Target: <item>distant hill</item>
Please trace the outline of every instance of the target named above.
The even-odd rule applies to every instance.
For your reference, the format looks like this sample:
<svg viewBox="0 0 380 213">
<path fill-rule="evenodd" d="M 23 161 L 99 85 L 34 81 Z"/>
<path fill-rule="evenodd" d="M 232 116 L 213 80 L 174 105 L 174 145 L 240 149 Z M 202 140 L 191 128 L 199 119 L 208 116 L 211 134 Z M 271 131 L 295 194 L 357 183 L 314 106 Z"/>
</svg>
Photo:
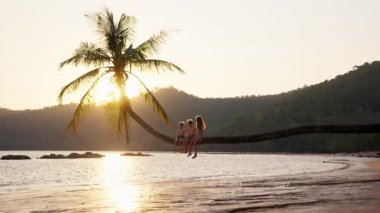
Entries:
<svg viewBox="0 0 380 213">
<path fill-rule="evenodd" d="M 76 106 L 73 104 L 60 106 L 48 107 L 38 110 L 13 111 L 4 109 L 0 110 L 0 149 L 14 149 L 53 150 L 57 149 L 70 150 L 120 150 L 125 149 L 125 144 L 122 137 L 119 141 L 114 132 L 108 124 L 103 113 L 102 107 L 95 107 L 88 117 L 80 124 L 78 135 L 72 136 L 65 131 L 65 128 L 71 118 Z M 137 98 L 133 100 L 133 106 L 138 113 L 151 124 L 162 131 L 174 137 L 176 130 L 176 125 L 179 120 L 185 120 L 199 114 L 206 116 L 208 123 L 208 128 L 207 130 L 209 134 L 217 134 L 218 130 L 222 127 L 221 116 L 223 120 L 228 120 L 233 119 L 234 115 L 243 110 L 249 110 L 253 109 L 258 110 L 273 103 L 271 98 L 257 98 L 253 97 L 248 98 L 226 99 L 201 99 L 177 90 L 173 88 L 167 88 L 156 91 L 155 94 L 168 113 L 171 120 L 170 128 L 165 126 L 152 112 L 152 110 L 145 104 L 143 99 Z M 160 150 L 172 148 L 167 144 L 163 143 L 150 135 L 133 122 L 131 128 L 131 143 L 130 148 L 140 150 Z M 256 99 L 260 99 L 260 102 L 251 101 Z M 238 103 L 234 102 L 239 99 Z"/>
<path fill-rule="evenodd" d="M 199 98 L 173 88 L 160 89 L 154 93 L 168 113 L 171 120 L 171 128 L 165 127 L 159 119 L 154 116 L 150 108 L 146 106 L 140 97 L 133 100 L 134 109 L 144 118 L 155 127 L 168 134 L 175 135 L 176 123 L 199 114 L 204 116 L 207 122 L 207 135 L 211 136 L 222 135 L 238 135 L 269 131 L 307 124 L 351 124 L 380 122 L 380 62 L 373 62 L 364 64 L 345 74 L 324 82 L 277 95 L 265 96 L 254 96 L 230 98 Z M 126 148 L 123 139 L 119 140 L 109 126 L 103 114 L 101 107 L 95 107 L 93 111 L 81 125 L 78 136 L 70 136 L 64 130 L 72 115 L 75 108 L 74 104 L 46 108 L 39 110 L 14 111 L 0 108 L 0 149 L 37 150 L 121 150 Z M 217 151 L 252 151 L 305 152 L 343 152 L 370 150 L 380 150 L 380 135 L 306 135 L 255 144 L 227 145 L 206 145 L 201 147 L 202 150 Z M 151 136 L 135 124 L 131 125 L 131 149 L 140 150 L 166 150 L 172 148 Z"/>
<path fill-rule="evenodd" d="M 380 123 L 380 62 L 366 63 L 343 75 L 338 76 L 331 80 L 278 95 L 275 103 L 270 107 L 256 111 L 248 111 L 238 114 L 223 127 L 219 133 L 227 135 L 238 135 L 287 128 L 301 125 L 316 124 L 347 124 Z M 245 145 L 243 149 L 254 150 L 288 151 L 297 152 L 334 152 L 347 151 L 380 150 L 380 135 L 306 135 L 258 144 Z"/>
</svg>

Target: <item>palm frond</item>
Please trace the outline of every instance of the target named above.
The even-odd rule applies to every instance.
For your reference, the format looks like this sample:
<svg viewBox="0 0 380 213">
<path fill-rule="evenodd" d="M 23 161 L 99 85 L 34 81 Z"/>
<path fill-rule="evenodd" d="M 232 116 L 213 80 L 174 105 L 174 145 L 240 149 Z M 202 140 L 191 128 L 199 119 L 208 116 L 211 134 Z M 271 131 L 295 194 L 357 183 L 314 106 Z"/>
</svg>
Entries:
<svg viewBox="0 0 380 213">
<path fill-rule="evenodd" d="M 130 118 L 127 108 L 131 106 L 127 97 L 123 97 L 119 100 L 106 103 L 104 106 L 105 113 L 108 121 L 112 126 L 114 126 L 117 131 L 117 135 L 120 137 L 122 131 L 125 130 L 126 143 L 128 146 L 129 140 L 129 134 Z"/>
<path fill-rule="evenodd" d="M 72 57 L 60 63 L 60 68 L 64 67 L 63 66 L 71 64 L 75 66 L 82 65 L 86 65 L 101 66 L 105 64 L 110 62 L 110 58 L 107 54 L 106 50 L 97 47 L 95 44 L 86 42 L 82 42 L 79 47 L 75 51 Z"/>
<path fill-rule="evenodd" d="M 149 56 L 158 53 L 162 44 L 166 42 L 166 37 L 167 39 L 168 33 L 165 31 L 161 31 L 158 35 L 154 35 L 150 38 L 144 42 L 142 43 L 137 47 L 136 46 L 136 50 L 142 53 L 146 56 Z"/>
<path fill-rule="evenodd" d="M 62 88 L 59 94 L 58 98 L 58 102 L 61 104 L 63 100 L 63 97 L 66 95 L 76 91 L 82 86 L 84 86 L 88 84 L 94 80 L 98 75 L 100 72 L 102 68 L 97 68 L 95 69 L 90 71 L 79 77 L 68 84 Z"/>
<path fill-rule="evenodd" d="M 105 11 L 89 15 L 86 15 L 86 16 L 96 23 L 98 33 L 103 37 L 104 37 L 111 31 L 115 32 L 115 24 L 113 18 L 113 14 L 107 8 Z"/>
<path fill-rule="evenodd" d="M 113 13 L 106 9 L 104 12 L 93 14 L 95 15 L 89 15 L 86 17 L 92 18 L 95 23 L 96 23 L 98 32 L 101 36 L 108 50 L 114 55 L 122 52 L 125 48 L 127 44 L 126 41 L 132 41 L 134 34 L 134 25 L 136 21 L 135 17 L 122 14 L 118 22 L 116 24 Z"/>
<path fill-rule="evenodd" d="M 117 25 L 116 31 L 123 37 L 130 42 L 132 42 L 135 31 L 134 28 L 136 22 L 136 18 L 132 16 L 128 16 L 124 14 L 122 14 Z"/>
<path fill-rule="evenodd" d="M 137 79 L 142 86 L 144 87 L 145 91 L 145 92 L 143 95 L 145 101 L 149 104 L 150 104 L 153 109 L 154 113 L 158 115 L 165 123 L 167 126 L 170 123 L 169 118 L 166 112 L 162 106 L 154 95 L 149 89 L 138 76 L 131 72 L 126 72 Z"/>
<path fill-rule="evenodd" d="M 142 61 L 146 60 L 146 58 L 145 54 L 140 51 L 136 50 L 138 49 L 133 48 L 133 47 L 132 43 L 128 48 L 126 48 L 122 56 L 125 63 L 130 63 L 132 61 Z"/>
<path fill-rule="evenodd" d="M 162 60 L 154 59 L 144 59 L 146 60 L 141 60 L 131 61 L 133 67 L 142 72 L 151 71 L 155 70 L 156 71 L 159 73 L 161 71 L 177 71 L 181 73 L 184 73 L 184 69 L 183 71 L 181 68 L 174 64 L 173 63 Z"/>
<path fill-rule="evenodd" d="M 94 98 L 92 93 L 96 87 L 99 81 L 103 76 L 107 74 L 108 73 L 104 73 L 99 76 L 96 79 L 90 87 L 82 97 L 79 103 L 72 119 L 69 123 L 66 129 L 71 131 L 75 134 L 78 128 L 80 121 L 84 119 L 87 114 L 91 111 L 91 108 L 94 102 Z"/>
</svg>

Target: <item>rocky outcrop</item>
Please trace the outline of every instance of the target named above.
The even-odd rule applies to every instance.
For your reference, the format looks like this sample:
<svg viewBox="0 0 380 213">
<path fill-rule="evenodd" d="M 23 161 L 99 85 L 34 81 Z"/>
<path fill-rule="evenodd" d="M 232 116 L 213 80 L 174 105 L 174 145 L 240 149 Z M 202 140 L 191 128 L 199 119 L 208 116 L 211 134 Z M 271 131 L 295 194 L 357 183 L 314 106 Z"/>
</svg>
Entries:
<svg viewBox="0 0 380 213">
<path fill-rule="evenodd" d="M 88 158 L 101 158 L 105 156 L 100 154 L 89 152 L 87 152 L 82 154 L 76 153 L 72 153 L 66 156 L 61 154 L 55 154 L 45 155 L 39 158 L 42 159 L 71 159 Z"/>
<path fill-rule="evenodd" d="M 32 159 L 28 156 L 24 155 L 5 155 L 7 156 L 3 156 L 2 155 L 1 160 L 28 160 Z"/>
<path fill-rule="evenodd" d="M 139 152 L 135 153 L 131 152 L 126 152 L 128 153 L 121 154 L 121 156 L 152 156 L 152 155 Z"/>
</svg>

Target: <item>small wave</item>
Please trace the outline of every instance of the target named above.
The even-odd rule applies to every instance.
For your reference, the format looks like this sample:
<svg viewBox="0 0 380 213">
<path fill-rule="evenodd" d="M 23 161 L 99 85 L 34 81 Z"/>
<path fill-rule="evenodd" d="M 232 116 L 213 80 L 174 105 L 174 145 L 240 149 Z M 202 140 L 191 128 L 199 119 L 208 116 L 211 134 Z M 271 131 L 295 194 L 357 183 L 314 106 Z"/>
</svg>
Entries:
<svg viewBox="0 0 380 213">
<path fill-rule="evenodd" d="M 335 160 L 323 161 L 323 163 L 339 164 L 343 166 L 327 171 L 324 172 L 327 172 L 341 170 L 347 169 L 351 166 L 348 160 L 345 161 L 344 159 L 339 159 L 341 160 Z"/>
<path fill-rule="evenodd" d="M 250 211 L 261 210 L 270 209 L 274 209 L 285 208 L 293 206 L 303 206 L 321 203 L 323 203 L 326 201 L 322 200 L 314 200 L 312 201 L 299 202 L 285 203 L 280 203 L 271 205 L 253 206 L 249 206 L 239 207 L 232 209 L 229 210 L 229 212 L 233 212 Z"/>
<path fill-rule="evenodd" d="M 34 210 L 29 212 L 32 213 L 48 213 L 63 212 L 68 212 L 71 210 L 67 209 L 52 209 L 50 210 Z"/>
<path fill-rule="evenodd" d="M 289 187 L 298 186 L 305 186 L 320 185 L 318 186 L 327 185 L 332 185 L 349 184 L 366 183 L 376 182 L 380 182 L 380 178 L 376 178 L 376 179 L 352 180 L 340 180 L 336 181 L 332 180 L 326 181 L 308 182 L 293 183 L 289 184 Z"/>
</svg>

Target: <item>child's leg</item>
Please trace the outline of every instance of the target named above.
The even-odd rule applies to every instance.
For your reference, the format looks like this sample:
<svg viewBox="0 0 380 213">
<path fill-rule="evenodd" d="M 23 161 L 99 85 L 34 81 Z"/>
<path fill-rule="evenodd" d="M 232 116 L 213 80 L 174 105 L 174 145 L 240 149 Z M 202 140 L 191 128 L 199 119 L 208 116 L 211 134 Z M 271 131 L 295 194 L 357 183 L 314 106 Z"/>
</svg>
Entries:
<svg viewBox="0 0 380 213">
<path fill-rule="evenodd" d="M 182 153 L 185 153 L 186 151 L 186 138 L 182 138 Z"/>
<path fill-rule="evenodd" d="M 195 135 L 191 140 L 189 144 L 189 152 L 188 156 L 192 155 L 192 149 L 194 148 L 194 144 L 196 144 L 197 137 Z"/>
<path fill-rule="evenodd" d="M 184 138 L 183 147 L 184 145 L 184 153 L 187 153 L 188 149 L 188 138 L 186 138 L 188 137 Z"/>
<path fill-rule="evenodd" d="M 191 151 L 191 145 L 192 139 L 190 136 L 188 139 L 187 137 L 186 146 L 187 146 L 186 149 L 186 153 L 192 152 Z"/>
<path fill-rule="evenodd" d="M 188 148 L 187 153 L 188 151 L 188 155 L 189 157 L 192 153 L 192 145 L 194 138 L 195 137 L 191 138 L 192 139 L 188 141 Z"/>
<path fill-rule="evenodd" d="M 187 144 L 187 151 L 188 155 L 186 156 L 190 156 L 192 154 L 191 150 L 192 152 L 192 142 L 189 140 Z"/>
<path fill-rule="evenodd" d="M 180 138 L 179 143 L 179 145 L 180 153 L 184 152 L 183 151 L 183 138 Z"/>
<path fill-rule="evenodd" d="M 178 140 L 178 139 L 177 137 L 174 141 L 174 151 L 172 152 L 176 152 Z"/>
<path fill-rule="evenodd" d="M 197 145 L 201 140 L 201 138 L 196 138 L 198 139 L 194 141 L 194 146 L 193 144 L 194 148 L 194 154 L 193 159 L 197 157 Z"/>
</svg>

